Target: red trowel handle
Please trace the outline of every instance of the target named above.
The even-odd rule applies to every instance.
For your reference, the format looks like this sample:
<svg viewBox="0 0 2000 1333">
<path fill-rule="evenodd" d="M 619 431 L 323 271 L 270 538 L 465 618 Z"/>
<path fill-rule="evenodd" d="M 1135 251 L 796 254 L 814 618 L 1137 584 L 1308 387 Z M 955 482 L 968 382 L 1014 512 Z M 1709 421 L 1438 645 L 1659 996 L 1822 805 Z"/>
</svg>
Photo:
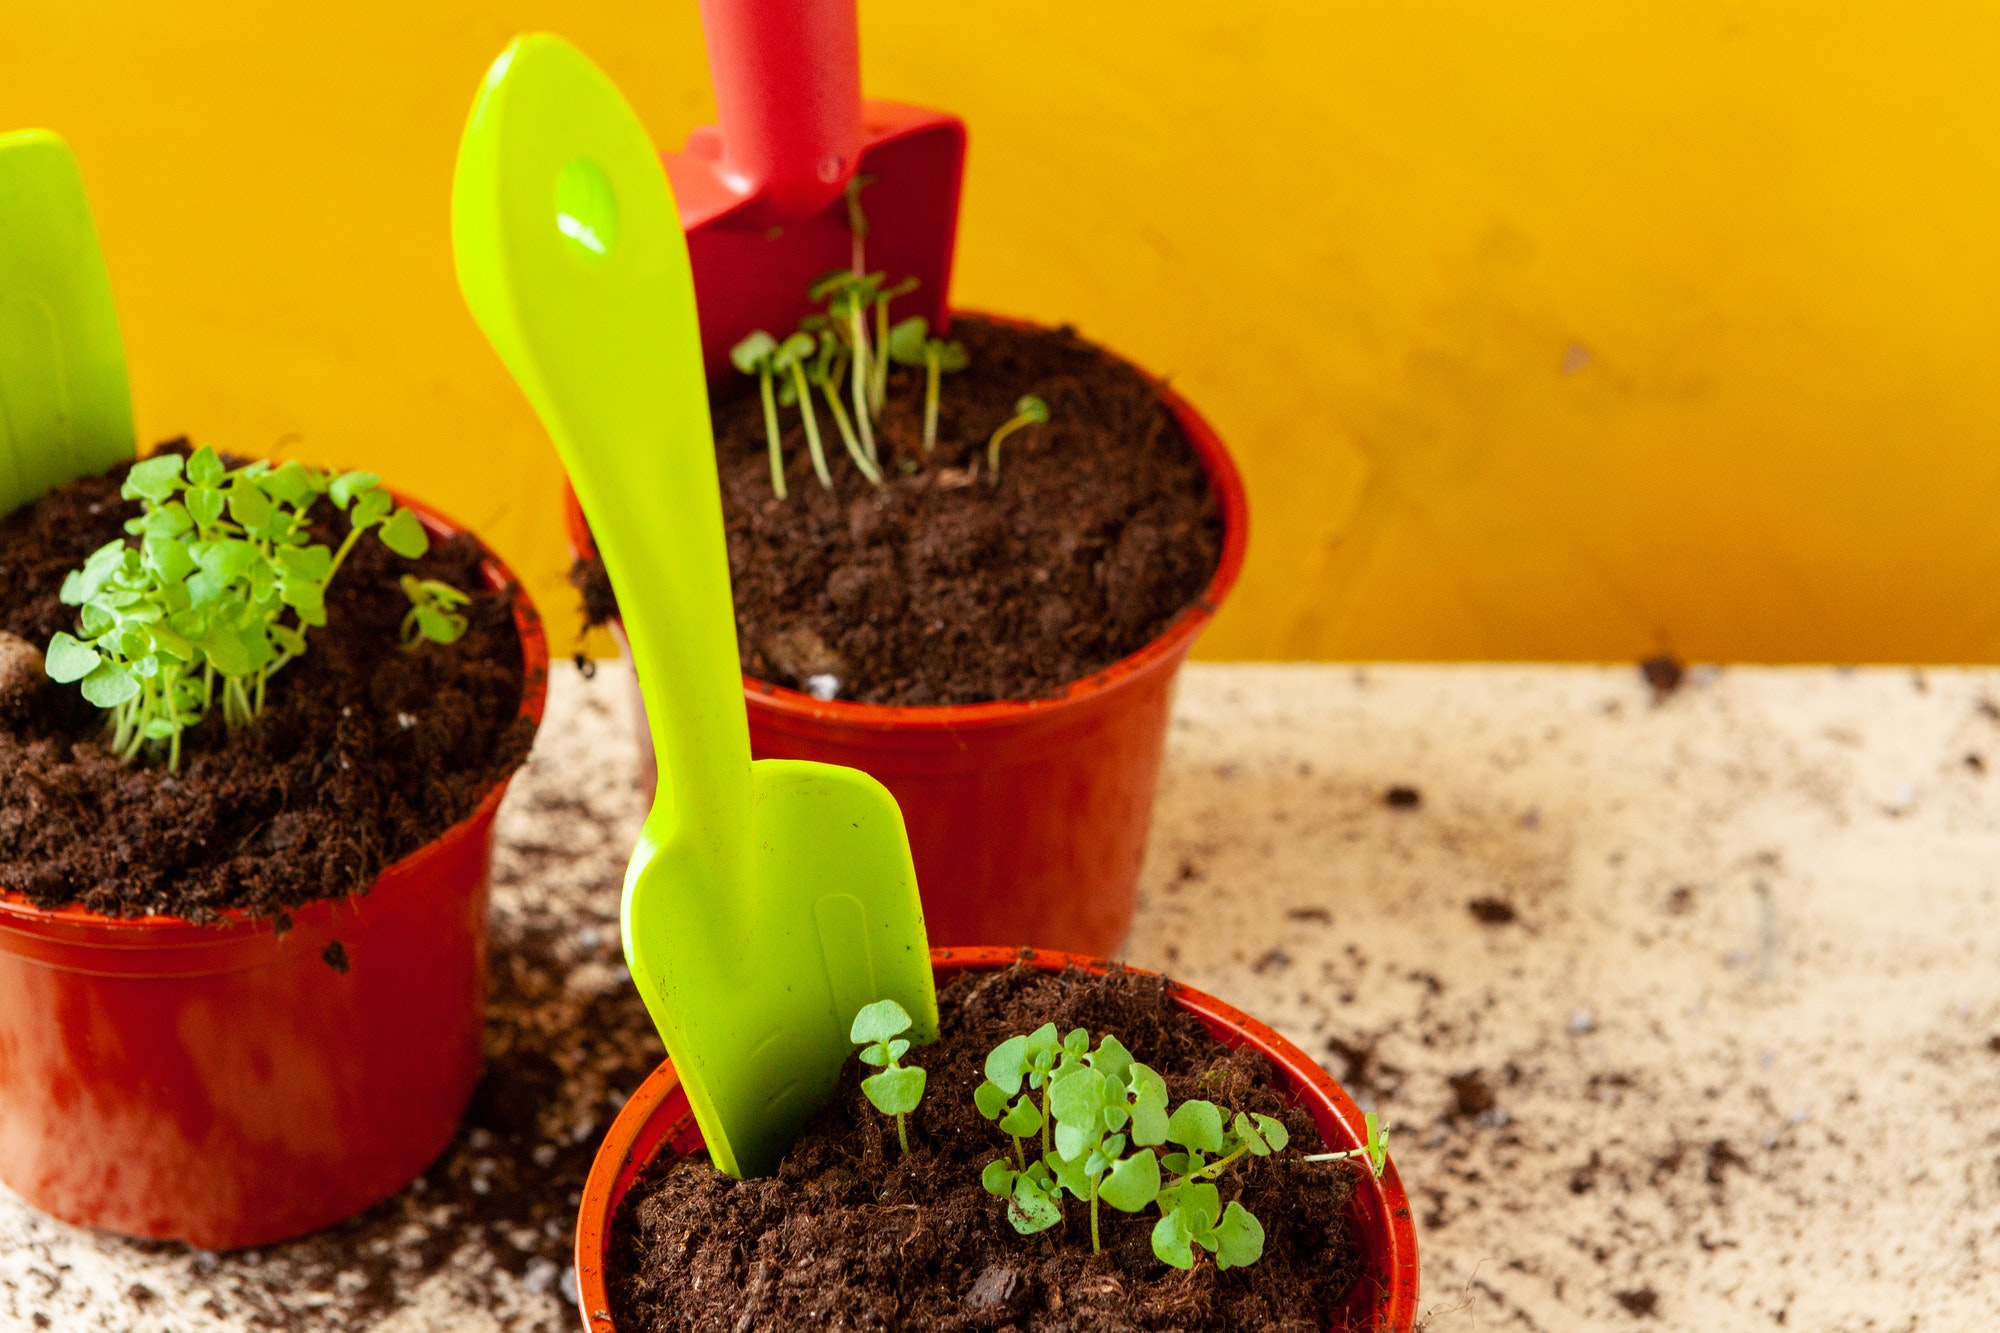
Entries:
<svg viewBox="0 0 2000 1333">
<path fill-rule="evenodd" d="M 854 0 L 699 0 L 721 136 L 719 170 L 734 192 L 748 195 L 755 213 L 740 220 L 758 225 L 789 222 L 818 211 L 839 196 L 857 166 L 863 144 L 857 25 Z"/>
</svg>

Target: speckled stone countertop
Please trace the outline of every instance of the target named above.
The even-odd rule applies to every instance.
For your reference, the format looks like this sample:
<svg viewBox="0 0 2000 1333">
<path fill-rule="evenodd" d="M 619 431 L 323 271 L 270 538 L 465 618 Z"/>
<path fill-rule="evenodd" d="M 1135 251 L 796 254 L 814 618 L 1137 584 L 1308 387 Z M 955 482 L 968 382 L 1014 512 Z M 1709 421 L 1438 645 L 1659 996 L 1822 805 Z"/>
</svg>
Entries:
<svg viewBox="0 0 2000 1333">
<path fill-rule="evenodd" d="M 1989 1330 L 2000 1326 L 2000 781 L 2000 671 L 1703 670 L 1662 700 L 1630 668 L 1199 666 L 1184 677 L 1129 960 L 1168 971 L 1264 1017 L 1315 1055 L 1391 1125 L 1392 1147 L 1415 1205 L 1434 1329 Z M 263 1252 L 216 1255 L 77 1232 L 0 1197 L 0 1326 L 70 1330 L 522 1331 L 576 1327 L 567 1254 L 576 1193 L 605 1124 L 660 1051 L 621 965 L 614 921 L 622 867 L 643 810 L 618 667 L 557 673 L 540 744 L 500 817 L 489 1072 L 456 1145 L 416 1186 L 341 1228 Z"/>
</svg>

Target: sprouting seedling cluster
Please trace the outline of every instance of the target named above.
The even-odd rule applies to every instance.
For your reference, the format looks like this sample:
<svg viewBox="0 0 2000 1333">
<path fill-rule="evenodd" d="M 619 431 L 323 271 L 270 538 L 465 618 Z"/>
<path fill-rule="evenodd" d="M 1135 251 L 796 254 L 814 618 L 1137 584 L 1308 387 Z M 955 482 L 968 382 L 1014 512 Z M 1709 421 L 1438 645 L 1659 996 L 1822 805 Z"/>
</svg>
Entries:
<svg viewBox="0 0 2000 1333">
<path fill-rule="evenodd" d="M 269 680 L 306 650 L 306 630 L 326 625 L 325 590 L 363 534 L 373 529 L 392 552 L 413 559 L 428 550 L 428 536 L 413 512 L 398 507 L 371 472 L 332 474 L 292 461 L 276 467 L 263 459 L 231 470 L 206 446 L 189 456 L 162 453 L 132 466 L 120 493 L 142 503 L 142 513 L 125 525 L 138 542 L 116 539 L 95 551 L 61 586 L 61 601 L 79 608 L 77 633 L 57 632 L 46 649 L 46 673 L 59 683 L 77 683 L 88 702 L 111 712 L 113 751 L 128 763 L 150 744 L 178 769 L 183 732 L 201 721 L 218 699 L 230 727 L 244 726 L 263 712 Z M 405 577 L 411 608 L 403 626 L 403 643 L 452 642 L 465 631 L 465 595 L 447 584 Z M 349 517 L 349 532 L 336 550 L 312 540 L 310 512 L 323 496 Z"/>
<path fill-rule="evenodd" d="M 881 999 L 859 1010 L 850 1029 L 850 1040 L 864 1048 L 858 1053 L 861 1061 L 881 1071 L 861 1081 L 862 1091 L 878 1111 L 895 1119 L 901 1152 L 908 1154 L 907 1116 L 919 1106 L 928 1076 L 922 1067 L 901 1065 L 901 1058 L 910 1050 L 911 1042 L 903 1036 L 914 1024 L 909 1014 L 895 1000 Z"/>
<path fill-rule="evenodd" d="M 830 489 L 833 483 L 822 448 L 811 387 L 819 388 L 857 470 L 873 485 L 882 485 L 884 467 L 875 432 L 885 410 L 890 364 L 922 368 L 925 383 L 923 452 L 928 455 L 936 445 L 942 375 L 965 369 L 970 359 L 962 343 L 931 336 L 928 320 L 916 315 L 891 324 L 888 313 L 892 301 L 918 287 L 915 277 L 891 284 L 884 273 L 866 271 L 865 248 L 868 226 L 858 192 L 874 178 L 857 175 L 847 187 L 846 206 L 853 247 L 850 267 L 825 273 L 808 287 L 808 300 L 825 308 L 805 317 L 797 330 L 781 341 L 765 330 L 754 331 L 731 349 L 731 362 L 741 374 L 758 376 L 775 496 L 787 499 L 778 406 L 797 406 L 819 484 Z M 1038 398 L 1024 397 L 1017 406 L 1017 415 L 997 431 L 988 445 L 989 476 L 996 473 L 1001 439 L 1010 432 L 1049 420 L 1048 408 Z"/>
<path fill-rule="evenodd" d="M 985 1190 L 1007 1200 L 1008 1221 L 1023 1235 L 1042 1231 L 1061 1222 L 1064 1192 L 1089 1207 L 1093 1251 L 1101 1248 L 1100 1202 L 1130 1214 L 1154 1207 L 1159 1215 L 1150 1236 L 1159 1260 L 1182 1269 L 1192 1268 L 1197 1250 L 1210 1252 L 1221 1270 L 1255 1263 L 1263 1254 L 1264 1232 L 1259 1220 L 1238 1201 L 1223 1202 L 1216 1181 L 1245 1157 L 1268 1157 L 1289 1145 L 1289 1134 L 1280 1120 L 1262 1114 L 1227 1110 L 1207 1100 L 1190 1099 L 1169 1111 L 1169 1090 L 1160 1074 L 1137 1061 L 1116 1037 L 1106 1034 L 1093 1050 L 1088 1031 L 1079 1028 L 1058 1039 L 1053 1023 L 1009 1039 L 989 1053 L 974 1103 L 1009 1136 L 1013 1154 L 989 1161 L 981 1176 Z M 1369 1143 L 1348 1152 L 1315 1154 L 1305 1161 L 1365 1156 L 1378 1177 L 1386 1164 L 1386 1139 L 1374 1114 L 1368 1115 Z M 1031 1160 L 1023 1142 L 1040 1137 L 1041 1152 Z"/>
</svg>

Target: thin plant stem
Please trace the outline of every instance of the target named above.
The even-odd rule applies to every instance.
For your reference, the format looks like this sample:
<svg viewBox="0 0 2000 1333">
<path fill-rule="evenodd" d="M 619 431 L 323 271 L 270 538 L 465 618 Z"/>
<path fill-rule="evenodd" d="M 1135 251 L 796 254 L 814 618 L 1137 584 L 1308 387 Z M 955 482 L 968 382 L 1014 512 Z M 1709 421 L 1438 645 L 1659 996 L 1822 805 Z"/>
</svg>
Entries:
<svg viewBox="0 0 2000 1333">
<path fill-rule="evenodd" d="M 889 361 L 888 297 L 884 296 L 874 303 L 876 317 L 875 346 L 878 352 L 872 365 L 869 392 L 871 413 L 879 420 L 886 401 L 886 384 Z"/>
<path fill-rule="evenodd" d="M 787 488 L 785 484 L 780 432 L 768 361 L 759 371 L 760 392 L 766 427 L 772 485 L 776 497 L 782 500 L 787 498 Z"/>
<path fill-rule="evenodd" d="M 831 490 L 833 482 L 827 465 L 811 399 L 810 387 L 797 360 L 793 360 L 790 366 L 793 377 L 814 469 L 823 487 Z"/>
<path fill-rule="evenodd" d="M 855 434 L 852 421 L 840 400 L 836 379 L 821 380 L 821 386 L 833 414 L 844 444 L 857 467 L 872 484 L 880 485 L 882 480 L 879 470 L 864 451 Z"/>
<path fill-rule="evenodd" d="M 939 406 L 941 369 L 938 355 L 927 348 L 925 353 L 927 382 L 922 449 L 927 454 L 931 453 L 935 444 Z"/>
<path fill-rule="evenodd" d="M 899 1113 L 896 1117 L 899 1141 L 902 1154 L 907 1157 L 910 1150 L 906 1130 L 906 1115 Z"/>
<path fill-rule="evenodd" d="M 866 380 L 872 361 L 867 341 L 867 331 L 863 313 L 859 305 L 850 300 L 849 319 L 851 336 L 854 343 L 852 393 L 854 413 L 862 445 L 871 463 L 879 464 L 879 458 L 873 437 L 866 398 Z"/>
<path fill-rule="evenodd" d="M 1102 1251 L 1099 1233 L 1098 1198 L 1099 1177 L 1092 1176 L 1091 1181 L 1090 1205 L 1092 1246 L 1094 1254 Z"/>
</svg>

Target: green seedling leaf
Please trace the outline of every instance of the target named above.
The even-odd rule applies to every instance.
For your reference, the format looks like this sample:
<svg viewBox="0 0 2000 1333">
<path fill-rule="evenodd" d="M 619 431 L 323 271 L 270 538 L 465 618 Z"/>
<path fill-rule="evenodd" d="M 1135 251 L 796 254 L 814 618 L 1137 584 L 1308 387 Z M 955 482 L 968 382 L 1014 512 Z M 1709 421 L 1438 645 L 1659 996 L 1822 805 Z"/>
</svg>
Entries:
<svg viewBox="0 0 2000 1333">
<path fill-rule="evenodd" d="M 1128 1213 L 1137 1212 L 1156 1201 L 1162 1184 L 1158 1160 L 1151 1148 L 1114 1162 L 1099 1187 L 1099 1197 L 1112 1206 Z"/>
<path fill-rule="evenodd" d="M 128 667 L 111 661 L 102 661 L 82 679 L 80 689 L 86 700 L 100 708 L 115 708 L 140 694 L 141 683 Z"/>
<path fill-rule="evenodd" d="M 394 505 L 393 497 L 379 489 L 372 489 L 357 493 L 350 520 L 352 528 L 357 530 L 369 528 L 381 522 L 390 512 Z"/>
<path fill-rule="evenodd" d="M 1062 1041 L 1062 1048 L 1066 1053 L 1080 1057 L 1089 1050 L 1089 1033 L 1084 1029 L 1079 1027 L 1066 1034 Z"/>
<path fill-rule="evenodd" d="M 1273 1117 L 1253 1113 L 1251 1118 L 1265 1141 L 1274 1152 L 1283 1150 L 1289 1143 L 1289 1133 L 1283 1123 Z"/>
<path fill-rule="evenodd" d="M 1184 1270 L 1191 1270 L 1193 1266 L 1193 1247 L 1194 1232 L 1191 1219 L 1186 1213 L 1176 1210 L 1165 1213 L 1155 1225 L 1151 1234 L 1151 1246 L 1157 1258 L 1171 1266 Z"/>
<path fill-rule="evenodd" d="M 81 642 L 67 632 L 59 631 L 52 636 L 45 654 L 45 671 L 49 678 L 59 683 L 66 684 L 82 680 L 96 669 L 102 659 L 97 651 Z"/>
<path fill-rule="evenodd" d="M 1102 1038 L 1096 1051 L 1086 1057 L 1090 1065 L 1114 1084 L 1123 1084 L 1133 1063 L 1132 1055 L 1115 1036 L 1108 1034 Z"/>
<path fill-rule="evenodd" d="M 219 484 L 228 472 L 214 448 L 202 446 L 188 458 L 185 470 L 187 480 L 192 487 L 213 487 Z"/>
<path fill-rule="evenodd" d="M 899 321 L 891 326 L 887 351 L 894 362 L 907 365 L 920 365 L 924 363 L 924 350 L 929 328 L 927 319 L 922 316 L 914 316 Z"/>
<path fill-rule="evenodd" d="M 306 547 L 286 547 L 276 551 L 277 559 L 288 581 L 326 582 L 332 572 L 332 552 L 322 544 Z M 410 576 L 403 577 L 407 582 Z"/>
<path fill-rule="evenodd" d="M 1235 1141 L 1246 1149 L 1254 1156 L 1270 1156 L 1271 1148 L 1265 1141 L 1247 1113 L 1237 1112 L 1231 1123 L 1230 1132 Z"/>
<path fill-rule="evenodd" d="M 400 556 L 410 559 L 421 557 L 429 550 L 429 538 L 420 520 L 409 509 L 397 509 L 380 530 L 379 535 L 383 544 Z"/>
<path fill-rule="evenodd" d="M 975 1105 L 984 1117 L 990 1120 L 997 1120 L 1007 1111 L 1010 1095 L 1005 1089 L 990 1081 L 982 1082 L 975 1090 L 974 1096 Z"/>
<path fill-rule="evenodd" d="M 1040 1133 L 1044 1123 L 1044 1116 L 1032 1099 L 1023 1096 L 998 1122 L 1001 1129 L 1018 1138 L 1027 1138 Z"/>
<path fill-rule="evenodd" d="M 850 1040 L 857 1044 L 884 1041 L 910 1029 L 913 1021 L 907 1012 L 894 1000 L 886 999 L 869 1004 L 858 1011 L 851 1026 Z"/>
<path fill-rule="evenodd" d="M 378 475 L 364 471 L 350 471 L 333 480 L 328 486 L 327 495 L 339 510 L 346 511 L 353 500 L 363 494 L 374 491 L 381 483 Z"/>
<path fill-rule="evenodd" d="M 1049 409 L 1043 400 L 1033 395 L 1027 395 L 1019 399 L 1014 407 L 1017 415 L 1032 424 L 1045 424 L 1050 418 Z"/>
<path fill-rule="evenodd" d="M 1009 1222 L 1019 1234 L 1034 1234 L 1054 1226 L 1061 1221 L 1062 1215 L 1060 1206 L 1051 1187 L 1024 1173 L 1015 1178 L 1008 1210 Z"/>
<path fill-rule="evenodd" d="M 256 478 L 256 485 L 269 498 L 284 506 L 291 507 L 315 493 L 313 474 L 300 463 L 294 460 Z"/>
<path fill-rule="evenodd" d="M 988 1192 L 998 1197 L 1005 1198 L 1010 1195 L 1017 1172 L 1004 1158 L 998 1158 L 988 1163 L 983 1170 L 981 1180 L 982 1187 Z"/>
<path fill-rule="evenodd" d="M 1135 1063 L 1130 1066 L 1128 1075 L 1132 1092 L 1131 1113 L 1131 1135 L 1134 1143 L 1143 1146 L 1159 1145 L 1167 1141 L 1171 1122 L 1167 1110 L 1168 1090 L 1163 1078 L 1148 1066 Z"/>
<path fill-rule="evenodd" d="M 254 483 L 239 477 L 227 491 L 228 507 L 231 518 L 247 529 L 262 530 L 271 521 L 274 511 L 271 501 Z"/>
<path fill-rule="evenodd" d="M 992 1050 L 986 1058 L 983 1072 L 990 1085 L 996 1085 L 1005 1097 L 1012 1097 L 1019 1089 L 1027 1069 L 1029 1037 L 1017 1035 L 1006 1040 Z"/>
<path fill-rule="evenodd" d="M 1175 1109 L 1169 1119 L 1167 1134 L 1169 1140 L 1199 1152 L 1212 1153 L 1221 1151 L 1223 1144 L 1223 1124 L 1220 1110 L 1213 1103 L 1202 1100 L 1189 1100 Z"/>
<path fill-rule="evenodd" d="M 226 498 L 220 489 L 205 488 L 191 488 L 184 493 L 184 505 L 195 525 L 204 530 L 216 528 L 225 507 Z"/>
<path fill-rule="evenodd" d="M 171 497 L 180 486 L 184 459 L 179 454 L 161 454 L 134 464 L 121 488 L 121 497 L 128 500 L 141 499 L 162 502 Z"/>
<path fill-rule="evenodd" d="M 730 354 L 731 363 L 740 372 L 747 375 L 759 373 L 767 368 L 772 354 L 780 346 L 771 334 L 762 330 L 755 330 L 732 348 Z"/>
<path fill-rule="evenodd" d="M 1262 1255 L 1265 1238 L 1264 1230 L 1257 1218 L 1238 1202 L 1230 1201 L 1214 1229 L 1214 1248 L 1218 1270 L 1253 1265 Z"/>
<path fill-rule="evenodd" d="M 862 1081 L 862 1089 L 872 1104 L 881 1112 L 888 1115 L 903 1115 L 915 1110 L 921 1099 L 926 1083 L 926 1071 L 918 1066 L 888 1069 Z"/>
</svg>

